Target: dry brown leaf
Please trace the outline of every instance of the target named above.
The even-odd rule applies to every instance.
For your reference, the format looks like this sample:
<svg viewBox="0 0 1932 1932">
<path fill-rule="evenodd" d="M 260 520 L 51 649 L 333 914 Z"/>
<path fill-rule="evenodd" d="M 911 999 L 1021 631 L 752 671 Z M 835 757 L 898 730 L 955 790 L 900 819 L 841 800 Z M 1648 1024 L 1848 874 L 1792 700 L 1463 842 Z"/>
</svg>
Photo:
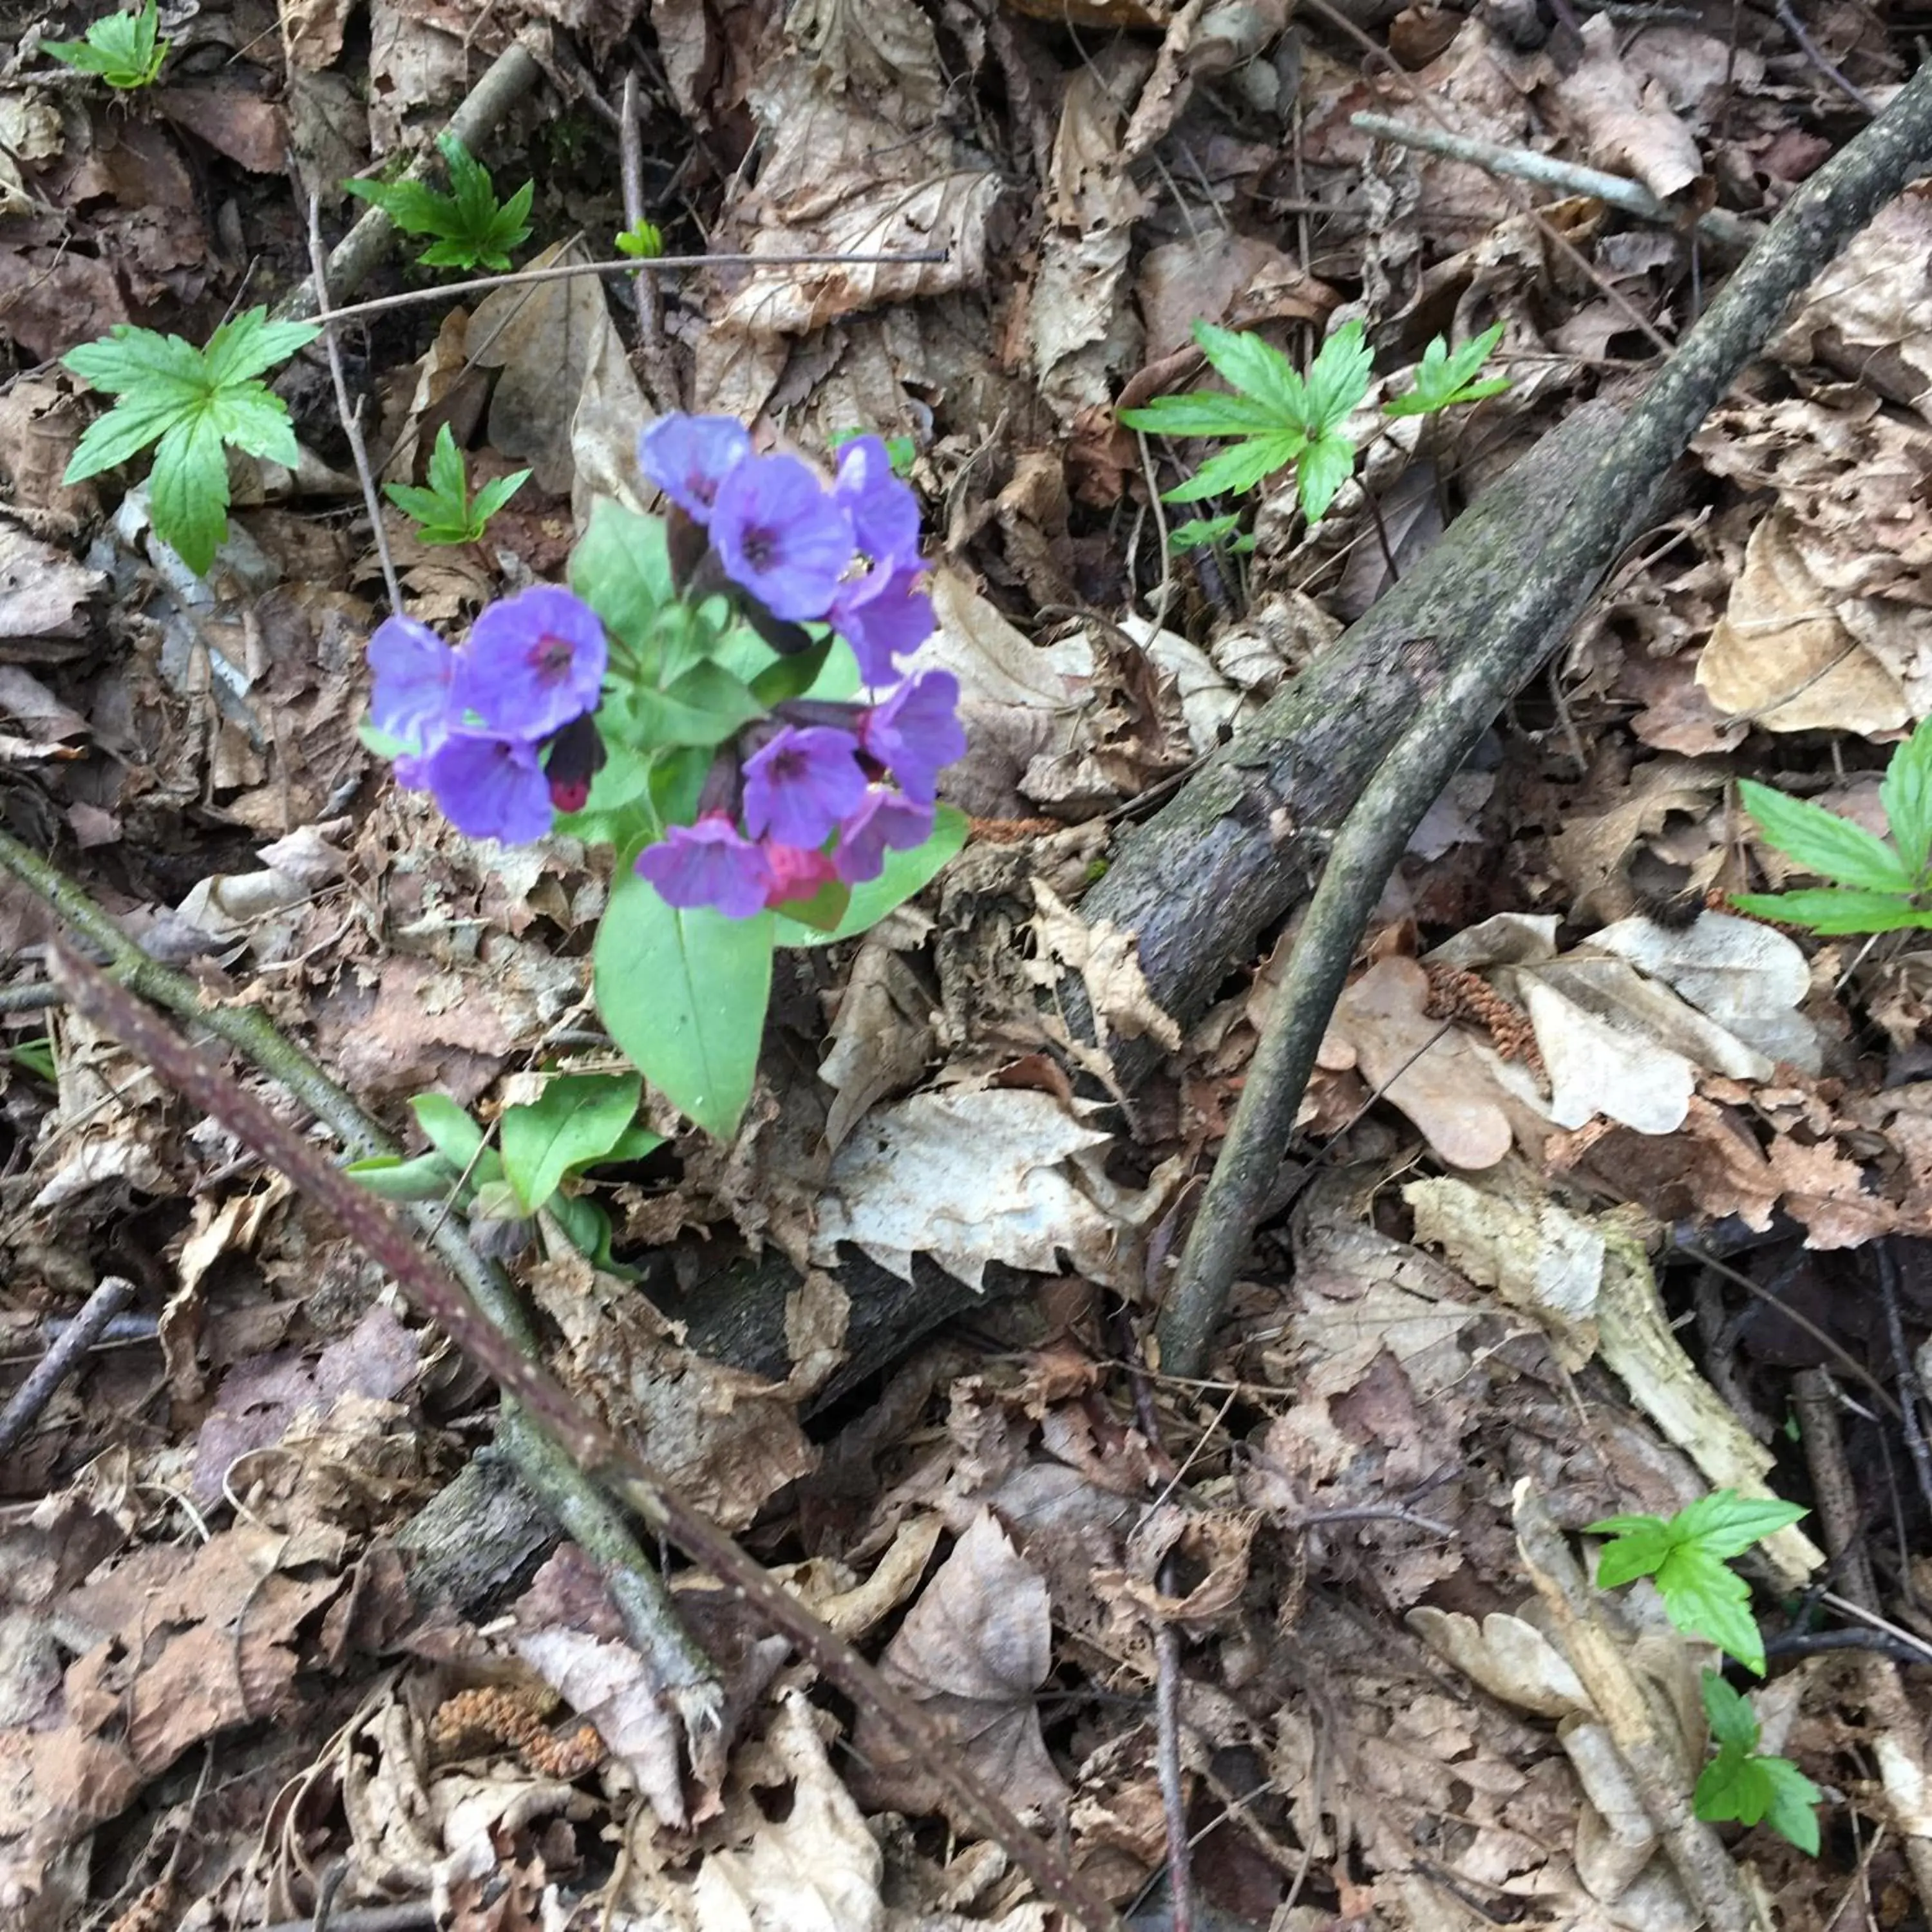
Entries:
<svg viewBox="0 0 1932 1932">
<path fill-rule="evenodd" d="M 1817 580 L 1796 543 L 1789 513 L 1780 509 L 1764 518 L 1754 530 L 1728 606 L 1698 661 L 1697 682 L 1720 711 L 1780 732 L 1826 728 L 1863 734 L 1893 730 L 1910 722 L 1914 712 L 1898 674 L 1848 628 L 1849 610 Z"/>
<path fill-rule="evenodd" d="M 1149 1036 L 1171 1052 L 1179 1049 L 1181 1037 L 1179 1025 L 1154 999 L 1138 962 L 1137 936 L 1104 920 L 1089 926 L 1064 903 L 1042 879 L 1031 882 L 1041 911 L 1035 926 L 1042 960 L 1050 958 L 1082 978 L 1101 1048 L 1106 1048 L 1110 1032 L 1126 1040 Z M 1054 968 L 1043 964 L 1039 970 L 1039 983 L 1052 985 L 1061 976 Z"/>
<path fill-rule="evenodd" d="M 1702 176 L 1705 170 L 1694 137 L 1672 108 L 1664 86 L 1640 74 L 1624 56 L 1617 28 L 1606 16 L 1592 15 L 1583 27 L 1584 59 L 1555 89 L 1556 98 L 1576 127 L 1585 160 L 1596 166 L 1634 175 L 1666 202 Z"/>
<path fill-rule="evenodd" d="M 818 1071 L 819 1077 L 837 1095 L 827 1115 L 825 1132 L 828 1147 L 836 1150 L 876 1101 L 906 1091 L 922 1076 L 935 1050 L 932 998 L 903 956 L 877 935 L 868 935 L 853 964 Z"/>
<path fill-rule="evenodd" d="M 1052 1624 L 1046 1583 L 1018 1555 L 991 1511 L 981 1511 L 912 1608 L 880 1660 L 882 1672 L 953 1732 L 964 1762 L 1022 1814 L 1054 1816 L 1064 1810 L 1066 1790 L 1046 1750 L 1034 1695 L 1052 1669 Z M 854 1748 L 869 1767 L 867 1784 L 878 1804 L 916 1815 L 943 1809 L 946 1797 L 926 1766 L 907 1758 L 902 1744 L 872 1713 L 861 1712 L 854 1736 Z"/>
<path fill-rule="evenodd" d="M 1869 1187 L 1864 1168 L 1827 1140 L 1808 1144 L 1783 1133 L 1773 1138 L 1768 1152 L 1771 1178 L 1782 1192 L 1784 1210 L 1807 1229 L 1805 1247 L 1822 1250 L 1855 1247 L 1898 1230 L 1898 1208 Z"/>
</svg>

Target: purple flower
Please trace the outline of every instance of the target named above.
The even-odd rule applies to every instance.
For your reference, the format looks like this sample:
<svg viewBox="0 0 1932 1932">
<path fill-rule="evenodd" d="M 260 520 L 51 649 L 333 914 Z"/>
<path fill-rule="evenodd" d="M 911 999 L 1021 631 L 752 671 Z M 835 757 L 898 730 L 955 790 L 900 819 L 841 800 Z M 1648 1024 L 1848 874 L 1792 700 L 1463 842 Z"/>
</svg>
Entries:
<svg viewBox="0 0 1932 1932">
<path fill-rule="evenodd" d="M 917 500 L 912 490 L 893 473 L 886 445 L 877 436 L 865 436 L 847 443 L 841 452 L 833 495 L 850 517 L 857 547 L 876 566 L 894 566 L 916 560 L 920 550 L 920 514 Z"/>
<path fill-rule="evenodd" d="M 492 734 L 532 742 L 546 738 L 598 705 L 608 659 L 608 646 L 602 621 L 590 607 L 560 586 L 536 586 L 487 607 L 475 621 L 463 653 L 457 688 L 458 698 Z"/>
<path fill-rule="evenodd" d="M 967 740 L 956 712 L 960 691 L 957 680 L 950 672 L 934 670 L 906 680 L 883 704 L 866 713 L 860 724 L 860 736 L 866 753 L 891 772 L 905 794 L 915 801 L 929 804 L 935 797 L 938 772 L 964 754 Z"/>
<path fill-rule="evenodd" d="M 764 903 L 771 908 L 814 896 L 825 886 L 833 882 L 836 874 L 832 861 L 823 851 L 778 843 L 769 843 L 764 848 L 771 880 Z"/>
<path fill-rule="evenodd" d="M 744 425 L 733 416 L 674 414 L 659 418 L 642 432 L 638 445 L 639 462 L 644 474 L 700 525 L 709 521 L 718 488 L 728 472 L 752 454 L 752 440 Z"/>
<path fill-rule="evenodd" d="M 528 843 L 547 835 L 553 824 L 550 790 L 534 745 L 517 740 L 459 733 L 448 736 L 424 758 L 412 762 L 404 782 L 426 784 L 448 818 L 468 837 L 494 838 L 507 844 Z"/>
<path fill-rule="evenodd" d="M 786 726 L 747 760 L 744 767 L 743 809 L 746 826 L 754 836 L 766 836 L 782 844 L 810 848 L 820 844 L 837 823 L 858 807 L 863 796 L 866 780 L 858 761 L 858 745 L 850 733 L 824 725 L 801 728 Z"/>
<path fill-rule="evenodd" d="M 854 555 L 852 530 L 846 512 L 825 493 L 812 470 L 796 458 L 776 455 L 750 458 L 734 466 L 718 486 L 710 521 L 712 542 L 728 576 L 779 618 L 801 620 L 823 617 Z"/>
<path fill-rule="evenodd" d="M 773 879 L 764 848 L 743 837 L 724 814 L 703 815 L 692 826 L 672 826 L 663 841 L 646 848 L 634 861 L 636 872 L 652 886 L 666 904 L 680 910 L 712 906 L 727 916 L 742 919 L 763 910 Z"/>
<path fill-rule="evenodd" d="M 450 716 L 453 685 L 458 667 L 458 656 L 436 634 L 421 623 L 393 616 L 380 626 L 369 641 L 367 654 L 374 674 L 370 716 L 377 730 L 418 749 L 439 740 Z"/>
<path fill-rule="evenodd" d="M 935 814 L 932 805 L 914 802 L 901 793 L 882 786 L 870 786 L 860 808 L 842 824 L 834 860 L 838 878 L 850 884 L 865 884 L 881 874 L 888 850 L 910 850 L 925 842 L 932 831 Z"/>
<path fill-rule="evenodd" d="M 850 644 L 866 682 L 872 686 L 889 684 L 898 676 L 893 656 L 912 652 L 933 632 L 935 620 L 930 598 L 914 587 L 922 571 L 916 560 L 894 568 L 880 565 L 860 577 L 841 584 L 828 619 Z"/>
</svg>

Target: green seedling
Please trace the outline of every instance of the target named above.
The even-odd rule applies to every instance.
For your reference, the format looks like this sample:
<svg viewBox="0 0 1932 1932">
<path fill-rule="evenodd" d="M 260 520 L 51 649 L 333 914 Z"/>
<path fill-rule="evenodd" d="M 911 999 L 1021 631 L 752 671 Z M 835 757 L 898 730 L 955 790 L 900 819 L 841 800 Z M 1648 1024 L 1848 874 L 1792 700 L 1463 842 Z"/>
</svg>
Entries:
<svg viewBox="0 0 1932 1932">
<path fill-rule="evenodd" d="M 1702 1672 L 1702 1695 L 1717 1750 L 1699 1776 L 1693 1795 L 1695 1816 L 1708 1822 L 1735 1821 L 1749 1826 L 1762 1822 L 1800 1850 L 1816 1857 L 1821 1845 L 1816 1807 L 1823 1794 L 1789 1759 L 1759 1753 L 1760 1727 L 1748 1701 L 1713 1670 Z"/>
<path fill-rule="evenodd" d="M 486 484 L 471 497 L 464 460 L 447 422 L 440 427 L 428 464 L 428 487 L 392 484 L 383 486 L 386 497 L 418 524 L 419 539 L 428 545 L 455 545 L 480 541 L 490 518 L 516 494 L 532 473 L 527 468 Z"/>
<path fill-rule="evenodd" d="M 505 203 L 498 202 L 488 171 L 472 156 L 457 136 L 446 132 L 436 142 L 447 166 L 452 192 L 444 195 L 418 182 L 406 179 L 386 182 L 351 178 L 341 184 L 346 191 L 377 206 L 408 234 L 438 238 L 418 259 L 422 266 L 502 272 L 510 268 L 509 250 L 527 238 L 534 182 L 527 182 Z"/>
<path fill-rule="evenodd" d="M 917 454 L 916 445 L 912 436 L 900 435 L 882 438 L 893 473 L 902 480 L 908 477 Z M 839 432 L 832 437 L 830 446 L 835 456 L 848 444 L 869 432 L 852 428 Z"/>
<path fill-rule="evenodd" d="M 229 446 L 292 469 L 300 459 L 286 406 L 257 379 L 315 339 L 320 328 L 307 322 L 272 322 L 260 306 L 218 326 L 202 350 L 180 338 L 120 323 L 105 338 L 76 347 L 63 358 L 64 366 L 116 400 L 111 410 L 87 428 L 62 480 L 70 485 L 120 464 L 155 443 L 149 483 L 154 530 L 197 574 L 206 574 L 225 535 L 230 495 L 226 449 Z"/>
<path fill-rule="evenodd" d="M 352 1163 L 346 1171 L 375 1193 L 394 1202 L 452 1203 L 482 1219 L 530 1220 L 542 1210 L 554 1220 L 571 1242 L 601 1267 L 612 1270 L 610 1222 L 602 1205 L 565 1189 L 591 1167 L 641 1160 L 662 1144 L 662 1138 L 636 1121 L 643 1076 L 632 1075 L 554 1075 L 535 1101 L 506 1107 L 499 1120 L 499 1149 L 486 1146 L 484 1130 L 457 1104 L 440 1094 L 421 1095 L 410 1103 L 431 1150 L 412 1157 L 376 1156 Z"/>
<path fill-rule="evenodd" d="M 133 91 L 148 87 L 158 78 L 170 43 L 158 36 L 158 0 L 148 0 L 136 13 L 116 12 L 92 22 L 80 41 L 41 41 L 42 51 L 74 70 L 98 76 L 117 90 Z"/>
<path fill-rule="evenodd" d="M 9 1057 L 14 1062 L 50 1084 L 57 1084 L 58 1071 L 55 1060 L 52 1039 L 48 1034 L 20 1042 L 9 1048 Z"/>
<path fill-rule="evenodd" d="M 615 236 L 615 244 L 620 254 L 638 259 L 657 259 L 664 254 L 664 241 L 660 228 L 649 220 L 641 218 Z"/>
<path fill-rule="evenodd" d="M 1163 494 L 1163 500 L 1179 503 L 1246 490 L 1272 474 L 1293 467 L 1301 508 L 1309 524 L 1318 523 L 1352 472 L 1358 449 L 1343 427 L 1366 393 L 1372 360 L 1360 322 L 1346 322 L 1328 339 L 1304 378 L 1277 349 L 1257 335 L 1232 332 L 1198 320 L 1192 334 L 1213 367 L 1232 386 L 1233 394 L 1206 391 L 1156 397 L 1143 407 L 1120 411 L 1120 421 L 1131 428 L 1174 436 L 1232 439 L 1232 446 L 1214 455 L 1192 478 Z M 1439 337 L 1426 350 L 1412 389 L 1384 406 L 1390 416 L 1430 414 L 1492 395 L 1507 386 L 1506 379 L 1472 380 L 1502 337 L 1500 324 L 1452 354 Z"/>
<path fill-rule="evenodd" d="M 1894 752 L 1880 789 L 1890 837 L 1885 838 L 1814 803 L 1796 799 L 1754 781 L 1740 781 L 1742 799 L 1769 844 L 1807 869 L 1838 884 L 1777 893 L 1735 895 L 1732 904 L 1754 916 L 1809 927 L 1822 935 L 1844 935 L 1932 927 L 1932 718 L 1928 718 Z"/>
<path fill-rule="evenodd" d="M 1237 554 L 1251 554 L 1257 541 L 1252 532 L 1236 536 L 1240 519 L 1239 512 L 1231 512 L 1208 519 L 1195 519 L 1179 525 L 1170 531 L 1168 540 L 1169 551 L 1178 555 L 1215 544 L 1228 537 L 1233 538 L 1228 548 Z"/>
<path fill-rule="evenodd" d="M 1644 1576 L 1652 1576 L 1670 1621 L 1685 1634 L 1712 1642 L 1758 1676 L 1765 1673 L 1762 1639 L 1750 1612 L 1749 1586 L 1730 1565 L 1729 1560 L 1807 1515 L 1805 1508 L 1773 1498 L 1748 1498 L 1731 1490 L 1718 1490 L 1667 1519 L 1640 1514 L 1616 1516 L 1587 1525 L 1588 1533 L 1612 1537 L 1599 1556 L 1596 1580 L 1600 1588 L 1613 1588 Z"/>
</svg>

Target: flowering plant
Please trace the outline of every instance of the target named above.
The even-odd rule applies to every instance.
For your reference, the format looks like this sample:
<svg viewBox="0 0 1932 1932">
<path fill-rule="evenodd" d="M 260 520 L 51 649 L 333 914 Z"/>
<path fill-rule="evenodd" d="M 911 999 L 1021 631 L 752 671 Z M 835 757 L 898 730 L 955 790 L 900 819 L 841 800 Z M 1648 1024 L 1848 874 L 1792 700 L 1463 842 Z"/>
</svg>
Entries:
<svg viewBox="0 0 1932 1932">
<path fill-rule="evenodd" d="M 556 830 L 615 848 L 619 861 L 594 950 L 596 997 L 610 1036 L 657 1088 L 700 1125 L 722 1136 L 734 1132 L 751 1093 L 776 945 L 816 944 L 862 931 L 927 882 L 964 842 L 964 818 L 935 801 L 938 772 L 965 749 L 952 675 L 899 668 L 934 628 L 932 603 L 922 590 L 917 501 L 876 436 L 847 443 L 830 488 L 796 457 L 755 454 L 746 428 L 733 418 L 672 415 L 652 423 L 640 439 L 640 466 L 669 501 L 662 518 L 600 502 L 570 562 L 570 589 L 540 584 L 488 606 L 456 647 L 412 620 L 392 616 L 370 639 L 372 743 L 392 758 L 400 782 L 430 792 L 456 827 L 470 836 L 526 843 Z"/>
</svg>

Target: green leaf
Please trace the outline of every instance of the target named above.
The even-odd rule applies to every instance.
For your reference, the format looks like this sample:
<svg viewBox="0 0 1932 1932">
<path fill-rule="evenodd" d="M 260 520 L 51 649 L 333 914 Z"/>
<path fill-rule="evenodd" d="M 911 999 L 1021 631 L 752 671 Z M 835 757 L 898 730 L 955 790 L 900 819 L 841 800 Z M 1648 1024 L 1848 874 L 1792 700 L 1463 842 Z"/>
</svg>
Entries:
<svg viewBox="0 0 1932 1932">
<path fill-rule="evenodd" d="M 1239 392 L 1264 405 L 1272 413 L 1271 427 L 1276 428 L 1305 428 L 1309 416 L 1306 386 L 1286 356 L 1256 334 L 1229 331 L 1198 320 L 1192 328 L 1194 338 L 1215 369 Z"/>
<path fill-rule="evenodd" d="M 1235 444 L 1213 457 L 1187 482 L 1164 493 L 1164 502 L 1190 502 L 1222 493 L 1238 494 L 1297 460 L 1306 446 L 1305 440 L 1298 430 L 1282 432 Z"/>
<path fill-rule="evenodd" d="M 202 406 L 203 417 L 223 442 L 292 470 L 300 460 L 300 454 L 286 406 L 260 381 L 246 380 L 217 389 Z"/>
<path fill-rule="evenodd" d="M 1672 1519 L 1672 1528 L 1680 1540 L 1694 1544 L 1708 1553 L 1724 1559 L 1740 1555 L 1767 1538 L 1797 1522 L 1810 1512 L 1804 1507 L 1777 1498 L 1747 1497 L 1731 1489 L 1720 1489 L 1694 1502 Z"/>
<path fill-rule="evenodd" d="M 1910 895 L 1829 888 L 1798 890 L 1780 894 L 1732 894 L 1730 902 L 1742 912 L 1782 923 L 1808 926 L 1822 936 L 1880 933 L 1932 924 L 1932 914 L 1918 908 Z"/>
<path fill-rule="evenodd" d="M 205 576 L 226 533 L 229 492 L 226 460 L 219 434 L 210 418 L 204 414 L 178 422 L 164 435 L 157 447 L 150 479 L 150 507 L 155 532 L 172 547 L 196 575 Z"/>
<path fill-rule="evenodd" d="M 596 501 L 589 526 L 572 552 L 568 571 L 571 588 L 599 615 L 615 637 L 635 652 L 644 650 L 658 611 L 674 598 L 663 521 L 629 511 L 607 497 Z"/>
<path fill-rule="evenodd" d="M 664 247 L 662 231 L 653 224 L 641 218 L 615 236 L 615 245 L 620 254 L 638 259 L 654 259 L 664 254 Z"/>
<path fill-rule="evenodd" d="M 1300 460 L 1298 471 L 1298 490 L 1304 515 L 1310 526 L 1318 522 L 1352 473 L 1356 453 L 1354 445 L 1342 435 L 1330 434 L 1310 442 Z"/>
<path fill-rule="evenodd" d="M 1694 1790 L 1694 1810 L 1696 1816 L 1710 1822 L 1735 1821 L 1749 1826 L 1756 1824 L 1764 1816 L 1773 1798 L 1771 1780 L 1763 1771 L 1764 1760 L 1753 1754 L 1726 1748 L 1720 1750 L 1702 1770 Z"/>
<path fill-rule="evenodd" d="M 411 1157 L 391 1156 L 373 1156 L 348 1164 L 344 1171 L 358 1182 L 386 1200 L 403 1202 L 441 1202 L 448 1198 L 461 1177 L 440 1154 L 434 1152 Z"/>
<path fill-rule="evenodd" d="M 1677 1544 L 1670 1526 L 1654 1516 L 1634 1516 L 1608 1519 L 1586 1526 L 1588 1534 L 1612 1534 L 1616 1540 L 1606 1545 L 1599 1554 L 1595 1580 L 1600 1588 L 1613 1588 L 1640 1576 L 1654 1574 Z"/>
<path fill-rule="evenodd" d="M 534 183 L 526 183 L 507 204 L 499 205 L 488 173 L 453 134 L 445 132 L 436 142 L 449 174 L 453 193 L 440 194 L 418 181 L 344 181 L 344 189 L 379 208 L 406 233 L 440 237 L 418 260 L 426 266 L 507 270 L 510 266 L 508 250 L 526 238 Z"/>
<path fill-rule="evenodd" d="M 938 806 L 933 832 L 922 845 L 908 850 L 889 852 L 880 878 L 854 887 L 843 916 L 830 931 L 822 931 L 781 914 L 776 917 L 775 943 L 789 947 L 816 946 L 849 938 L 867 930 L 892 910 L 924 887 L 963 847 L 969 826 L 965 815 L 951 806 Z"/>
<path fill-rule="evenodd" d="M 1300 424 L 1284 420 L 1279 412 L 1254 398 L 1213 392 L 1155 397 L 1145 406 L 1118 411 L 1118 419 L 1128 428 L 1174 436 L 1244 436 L 1299 429 Z"/>
<path fill-rule="evenodd" d="M 267 373 L 317 339 L 322 332 L 319 325 L 303 322 L 269 322 L 266 307 L 259 306 L 217 327 L 201 354 L 203 380 L 211 387 L 220 390 Z"/>
<path fill-rule="evenodd" d="M 1472 381 L 1501 338 L 1504 327 L 1500 322 L 1451 353 L 1444 338 L 1438 336 L 1427 346 L 1410 392 L 1387 403 L 1384 412 L 1393 417 L 1437 413 L 1450 406 L 1472 403 L 1504 392 L 1510 386 L 1508 378 L 1494 377 L 1478 382 Z"/>
<path fill-rule="evenodd" d="M 1910 892 L 1916 880 L 1893 847 L 1867 830 L 1810 802 L 1798 800 L 1750 780 L 1741 780 L 1739 790 L 1745 807 L 1758 823 L 1768 842 L 1808 869 L 1848 886 L 1881 892 Z"/>
<path fill-rule="evenodd" d="M 742 920 L 730 920 L 712 909 L 672 909 L 633 871 L 628 852 L 617 872 L 593 951 L 596 1004 L 613 1039 L 655 1087 L 700 1127 L 722 1139 L 734 1134 L 752 1093 L 770 993 L 774 921 L 769 912 Z"/>
<path fill-rule="evenodd" d="M 831 652 L 834 640 L 829 636 L 810 650 L 780 656 L 750 681 L 748 688 L 757 700 L 768 709 L 788 700 L 802 696 L 818 682 Z"/>
<path fill-rule="evenodd" d="M 115 324 L 105 338 L 77 346 L 62 358 L 64 365 L 99 389 L 111 394 L 140 387 L 154 390 L 168 381 L 181 385 L 181 400 L 191 400 L 203 391 L 207 374 L 200 352 L 182 338 L 124 324 Z"/>
<path fill-rule="evenodd" d="M 649 742 L 658 745 L 706 748 L 722 743 L 746 724 L 764 715 L 764 708 L 743 682 L 716 663 L 700 661 L 662 692 L 641 687 L 632 693 L 632 711 L 638 727 Z"/>
<path fill-rule="evenodd" d="M 484 1147 L 483 1131 L 463 1108 L 443 1094 L 430 1093 L 416 1096 L 410 1103 L 419 1126 L 436 1151 L 459 1173 L 472 1169 Z"/>
<path fill-rule="evenodd" d="M 98 75 L 118 89 L 134 89 L 148 86 L 158 75 L 170 43 L 158 38 L 158 0 L 149 0 L 136 14 L 112 13 L 90 26 L 82 42 L 42 41 L 41 51 L 79 70 Z"/>
<path fill-rule="evenodd" d="M 1168 541 L 1169 550 L 1178 555 L 1209 545 L 1234 532 L 1240 521 L 1239 512 L 1232 512 L 1210 518 L 1192 520 L 1178 526 L 1170 531 Z"/>
<path fill-rule="evenodd" d="M 1781 1756 L 1760 1757 L 1758 1762 L 1772 1787 L 1770 1798 L 1762 1812 L 1762 1822 L 1799 1850 L 1815 1858 L 1821 1848 L 1817 1807 L 1824 1794 L 1792 1762 Z"/>
<path fill-rule="evenodd" d="M 488 482 L 476 491 L 471 506 L 470 521 L 476 538 L 480 538 L 490 520 L 514 496 L 533 472 L 526 467 Z"/>
<path fill-rule="evenodd" d="M 500 1144 L 504 1173 L 526 1216 L 532 1216 L 555 1192 L 568 1172 L 606 1157 L 633 1122 L 642 1092 L 641 1075 L 563 1074 L 551 1076 L 536 1102 L 506 1107 L 500 1120 Z"/>
<path fill-rule="evenodd" d="M 170 396 L 158 393 L 148 396 L 135 395 L 118 404 L 87 428 L 78 443 L 62 477 L 64 484 L 77 483 L 130 459 L 180 421 L 196 406 L 192 400 L 184 406 Z"/>
<path fill-rule="evenodd" d="M 1910 738 L 1894 750 L 1880 786 L 1880 796 L 1892 836 L 1909 872 L 1922 875 L 1932 852 L 1932 717 L 1921 721 Z"/>
<path fill-rule="evenodd" d="M 1302 425 L 1312 443 L 1335 432 L 1365 397 L 1372 366 L 1372 354 L 1366 343 L 1363 324 L 1351 320 L 1327 339 L 1306 379 L 1306 412 Z"/>
<path fill-rule="evenodd" d="M 1762 1636 L 1750 1613 L 1748 1585 L 1720 1558 L 1695 1544 L 1684 1544 L 1672 1551 L 1653 1578 L 1670 1620 L 1686 1634 L 1708 1640 L 1759 1676 L 1765 1672 L 1765 1657 Z"/>
<path fill-rule="evenodd" d="M 1748 1753 L 1756 1752 L 1761 1730 L 1748 1700 L 1718 1673 L 1706 1666 L 1701 1672 L 1702 1694 L 1713 1737 L 1719 1745 Z"/>
</svg>

